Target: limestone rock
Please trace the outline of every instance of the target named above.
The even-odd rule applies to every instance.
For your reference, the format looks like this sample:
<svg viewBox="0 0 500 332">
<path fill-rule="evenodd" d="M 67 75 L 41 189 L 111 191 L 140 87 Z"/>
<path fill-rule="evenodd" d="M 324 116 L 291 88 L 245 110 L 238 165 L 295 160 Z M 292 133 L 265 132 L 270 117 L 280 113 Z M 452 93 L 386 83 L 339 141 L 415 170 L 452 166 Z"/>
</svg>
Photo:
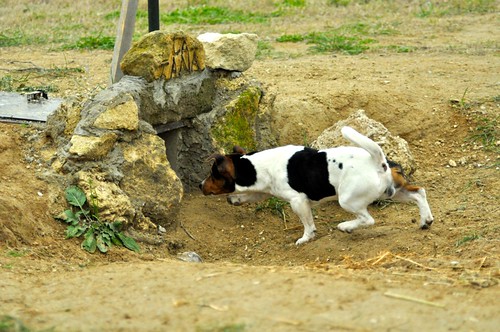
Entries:
<svg viewBox="0 0 500 332">
<path fill-rule="evenodd" d="M 183 189 L 181 181 L 170 166 L 165 149 L 165 142 L 158 135 L 145 134 L 140 138 L 135 140 L 130 144 L 121 144 L 124 158 L 123 171 L 124 177 L 120 184 L 124 191 L 129 194 L 137 211 L 140 212 L 138 223 L 150 222 L 170 229 L 176 226 L 175 215 L 179 204 L 183 196 Z M 139 225 L 139 228 L 145 228 L 144 225 Z"/>
<path fill-rule="evenodd" d="M 378 143 L 382 148 L 387 158 L 400 164 L 407 175 L 410 175 L 415 172 L 417 167 L 412 154 L 406 141 L 398 136 L 394 136 L 380 123 L 367 117 L 364 110 L 358 110 L 346 119 L 338 122 L 334 125 L 327 129 L 312 143 L 312 147 L 319 149 L 323 149 L 338 146 L 352 145 L 352 143 L 345 140 L 342 136 L 340 131 L 343 126 L 350 126 L 357 130 L 361 133 Z"/>
<path fill-rule="evenodd" d="M 130 50 L 125 54 L 120 65 L 124 75 L 141 76 L 149 82 L 163 77 L 169 79 L 180 76 L 182 72 L 202 71 L 205 67 L 205 53 L 202 44 L 196 39 L 183 32 L 170 33 L 163 31 L 155 31 L 147 34 L 134 44 Z"/>
<path fill-rule="evenodd" d="M 238 71 L 242 72 L 250 68 L 255 58 L 257 49 L 258 35 L 246 33 L 236 34 L 205 33 L 198 36 L 198 40 L 202 42 L 205 49 L 206 57 L 206 63 L 207 67 L 215 69 L 223 69 L 231 71 Z"/>
<path fill-rule="evenodd" d="M 111 150 L 118 137 L 115 133 L 106 133 L 99 137 L 89 136 L 73 135 L 70 141 L 71 146 L 68 152 L 75 155 L 82 159 L 99 159 L 107 155 Z"/>
<path fill-rule="evenodd" d="M 99 212 L 99 216 L 102 221 L 121 221 L 125 225 L 134 220 L 134 208 L 129 198 L 123 190 L 116 184 L 105 180 L 106 176 L 102 173 L 91 171 L 79 171 L 76 175 L 78 185 L 85 193 L 88 200 L 92 197 L 95 197 L 95 203 L 97 206 Z"/>
<path fill-rule="evenodd" d="M 138 107 L 136 103 L 131 95 L 127 94 L 127 98 L 124 102 L 120 104 L 110 108 L 100 114 L 96 119 L 94 123 L 94 126 L 101 129 L 115 130 L 119 130 L 123 129 L 132 131 L 138 129 L 139 121 L 139 111 Z"/>
</svg>

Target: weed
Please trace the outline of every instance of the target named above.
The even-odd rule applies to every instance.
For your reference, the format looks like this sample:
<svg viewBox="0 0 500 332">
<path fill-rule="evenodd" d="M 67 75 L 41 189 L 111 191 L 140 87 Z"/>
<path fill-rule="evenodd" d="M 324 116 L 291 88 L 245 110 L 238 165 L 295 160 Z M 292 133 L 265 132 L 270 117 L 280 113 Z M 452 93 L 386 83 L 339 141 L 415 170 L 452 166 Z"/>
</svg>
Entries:
<svg viewBox="0 0 500 332">
<path fill-rule="evenodd" d="M 23 257 L 25 256 L 27 252 L 26 251 L 10 250 L 5 254 L 9 257 L 15 257 L 15 258 L 19 257 Z"/>
<path fill-rule="evenodd" d="M 57 218 L 68 224 L 66 231 L 66 238 L 77 238 L 83 235 L 84 239 L 81 244 L 81 248 L 93 254 L 98 248 L 100 252 L 105 253 L 114 245 L 122 245 L 131 250 L 137 252 L 139 251 L 139 247 L 133 239 L 127 236 L 121 231 L 122 223 L 118 221 L 110 222 L 102 221 L 99 216 L 99 209 L 97 197 L 93 192 L 90 196 L 89 202 L 84 192 L 78 186 L 70 186 L 65 191 L 66 200 L 73 208 L 65 210 L 61 216 Z"/>
<path fill-rule="evenodd" d="M 483 117 L 476 120 L 477 123 L 472 134 L 466 139 L 473 142 L 480 142 L 486 149 L 490 150 L 495 149 L 497 143 L 499 139 L 500 133 L 499 125 L 498 121 L 499 117 L 498 115 L 493 118 Z"/>
<path fill-rule="evenodd" d="M 32 331 L 24 325 L 20 320 L 14 317 L 7 315 L 0 315 L 0 332 L 15 332 L 13 331 L 20 332 L 27 332 Z"/>
<path fill-rule="evenodd" d="M 273 48 L 269 42 L 259 40 L 257 44 L 257 48 L 256 57 L 257 59 L 261 59 L 268 56 L 272 53 Z"/>
<path fill-rule="evenodd" d="M 474 233 L 473 234 L 467 235 L 460 239 L 456 241 L 455 246 L 457 247 L 469 242 L 476 240 L 481 238 L 482 237 L 478 234 Z"/>
<path fill-rule="evenodd" d="M 13 91 L 13 86 L 14 80 L 12 76 L 11 75 L 7 75 L 0 78 L 0 91 L 4 91 L 9 92 Z"/>
<path fill-rule="evenodd" d="M 256 206 L 256 212 L 267 210 L 268 210 L 282 218 L 285 223 L 286 221 L 286 217 L 287 217 L 285 209 L 289 204 L 289 203 L 280 199 L 275 197 L 272 197 L 260 203 Z"/>
</svg>

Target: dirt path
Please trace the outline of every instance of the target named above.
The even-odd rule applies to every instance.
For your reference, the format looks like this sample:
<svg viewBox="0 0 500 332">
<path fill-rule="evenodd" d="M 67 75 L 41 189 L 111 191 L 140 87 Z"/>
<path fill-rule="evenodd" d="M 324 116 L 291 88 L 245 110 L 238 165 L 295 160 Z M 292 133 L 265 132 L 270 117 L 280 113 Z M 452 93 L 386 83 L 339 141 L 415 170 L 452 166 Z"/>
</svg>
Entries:
<svg viewBox="0 0 500 332">
<path fill-rule="evenodd" d="M 310 267 L 261 267 L 225 264 L 198 264 L 166 260 L 131 264 L 119 263 L 79 268 L 71 272 L 63 272 L 55 265 L 52 271 L 19 276 L 16 272 L 0 271 L 1 312 L 17 317 L 29 317 L 30 325 L 40 328 L 56 327 L 57 331 L 100 331 L 104 330 L 123 331 L 291 331 L 432 331 L 445 330 L 468 331 L 494 331 L 498 324 L 498 289 L 480 290 L 448 284 L 446 279 L 433 279 L 421 273 L 388 274 L 375 271 L 353 271 L 342 268 Z"/>
</svg>

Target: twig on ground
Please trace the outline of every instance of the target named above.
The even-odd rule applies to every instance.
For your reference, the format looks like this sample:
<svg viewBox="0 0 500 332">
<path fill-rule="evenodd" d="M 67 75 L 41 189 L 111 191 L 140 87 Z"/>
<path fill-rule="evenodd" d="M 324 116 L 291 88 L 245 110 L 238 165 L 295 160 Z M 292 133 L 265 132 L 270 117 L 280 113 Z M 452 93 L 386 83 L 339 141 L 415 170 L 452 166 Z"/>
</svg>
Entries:
<svg viewBox="0 0 500 332">
<path fill-rule="evenodd" d="M 419 263 L 407 258 L 392 254 L 395 258 L 409 262 L 422 268 L 430 270 L 435 270 L 435 268 L 432 268 Z"/>
<path fill-rule="evenodd" d="M 424 300 L 405 295 L 397 294 L 389 292 L 385 292 L 384 295 L 388 297 L 405 300 L 421 304 L 437 307 L 444 308 L 444 305 L 442 304 L 437 303 Z"/>
<path fill-rule="evenodd" d="M 371 264 L 372 266 L 377 264 L 378 263 L 388 255 L 389 255 L 392 253 L 388 251 L 386 252 L 380 256 Z"/>
<path fill-rule="evenodd" d="M 180 222 L 180 226 L 189 237 L 194 240 L 197 241 L 197 239 L 187 230 L 181 220 Z"/>
</svg>

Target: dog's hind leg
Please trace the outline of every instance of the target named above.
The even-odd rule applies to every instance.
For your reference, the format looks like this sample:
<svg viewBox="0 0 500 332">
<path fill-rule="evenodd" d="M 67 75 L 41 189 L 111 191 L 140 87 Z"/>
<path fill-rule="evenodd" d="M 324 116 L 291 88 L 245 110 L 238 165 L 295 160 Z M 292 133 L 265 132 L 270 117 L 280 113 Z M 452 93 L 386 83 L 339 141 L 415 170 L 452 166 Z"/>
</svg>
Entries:
<svg viewBox="0 0 500 332">
<path fill-rule="evenodd" d="M 302 237 L 295 242 L 296 246 L 302 244 L 314 238 L 316 232 L 316 228 L 314 222 L 310 204 L 308 200 L 301 198 L 293 199 L 290 202 L 292 209 L 299 217 L 304 227 L 304 232 Z"/>
<path fill-rule="evenodd" d="M 343 209 L 356 215 L 356 219 L 340 223 L 337 227 L 339 230 L 350 233 L 359 227 L 370 226 L 374 224 L 374 219 L 369 213 L 367 209 L 367 205 L 361 204 L 358 202 L 353 203 L 340 199 L 339 203 Z"/>
</svg>

